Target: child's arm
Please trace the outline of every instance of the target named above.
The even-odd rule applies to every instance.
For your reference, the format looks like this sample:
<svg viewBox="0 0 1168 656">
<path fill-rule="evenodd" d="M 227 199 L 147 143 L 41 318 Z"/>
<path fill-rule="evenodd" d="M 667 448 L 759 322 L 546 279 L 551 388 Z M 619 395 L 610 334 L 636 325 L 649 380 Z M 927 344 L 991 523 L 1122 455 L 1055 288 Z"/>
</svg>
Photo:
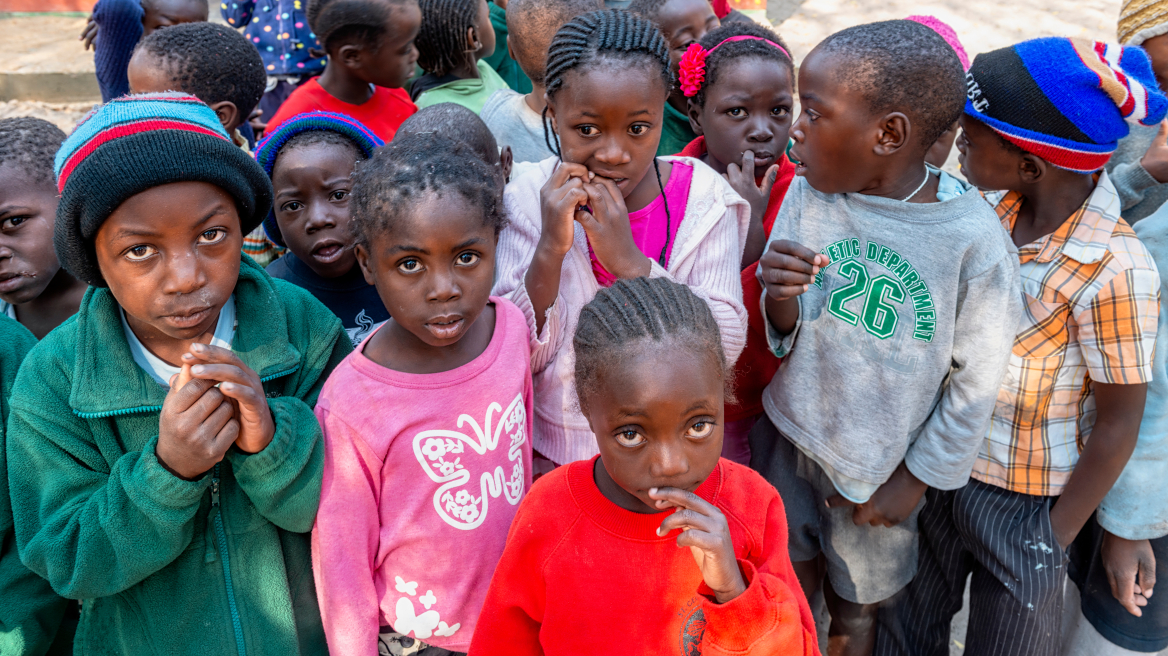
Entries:
<svg viewBox="0 0 1168 656">
<path fill-rule="evenodd" d="M 1158 133 L 1142 157 L 1134 161 L 1127 161 L 1116 165 L 1109 173 L 1109 178 L 1115 186 L 1121 200 L 1123 210 L 1127 210 L 1143 201 L 1148 190 L 1159 186 L 1168 180 L 1168 119 L 1161 122 Z"/>
<path fill-rule="evenodd" d="M 791 335 L 795 330 L 799 316 L 799 305 L 797 297 L 806 291 L 813 282 L 820 269 L 829 263 L 826 255 L 818 254 L 799 243 L 787 240 L 773 239 L 759 261 L 758 276 L 766 292 L 764 306 L 769 326 L 781 338 Z M 786 356 L 786 352 L 775 352 L 780 357 Z"/>
<path fill-rule="evenodd" d="M 330 651 L 337 654 L 371 654 L 376 652 L 380 613 L 374 575 L 380 535 L 379 492 L 382 484 L 381 473 L 384 464 L 356 431 L 328 410 L 328 400 L 323 398 L 315 412 L 324 433 L 324 472 L 320 504 L 312 534 L 312 566 L 325 633 Z"/>
<path fill-rule="evenodd" d="M 129 92 L 127 69 L 135 47 L 143 32 L 143 10 L 138 0 L 102 0 L 95 6 L 92 18 L 98 29 L 94 43 L 94 59 L 96 74 L 103 96 L 104 102 Z"/>
<path fill-rule="evenodd" d="M 256 0 L 229 0 L 221 3 L 221 17 L 230 25 L 237 28 L 249 25 L 254 14 Z M 283 11 L 283 7 L 277 7 L 276 11 Z M 277 0 L 270 0 L 275 4 Z"/>
<path fill-rule="evenodd" d="M 702 607 L 707 627 L 702 637 L 703 655 L 784 654 L 818 654 L 814 620 L 790 563 L 786 542 L 785 512 L 777 494 L 772 493 L 764 527 L 747 527 L 762 532 L 762 552 L 749 559 L 737 559 L 726 517 L 719 508 L 692 493 L 675 488 L 663 488 L 649 491 L 658 508 L 676 507 L 680 510 L 666 517 L 657 533 L 661 534 L 680 529 L 676 544 L 691 550 L 704 581 L 698 592 L 705 598 Z"/>
</svg>

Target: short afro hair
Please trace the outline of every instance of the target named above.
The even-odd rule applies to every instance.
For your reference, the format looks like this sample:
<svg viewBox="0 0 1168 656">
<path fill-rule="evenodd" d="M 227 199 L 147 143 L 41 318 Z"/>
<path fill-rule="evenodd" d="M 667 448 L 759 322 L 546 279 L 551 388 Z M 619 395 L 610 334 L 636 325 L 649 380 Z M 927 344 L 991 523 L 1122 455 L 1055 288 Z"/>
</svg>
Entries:
<svg viewBox="0 0 1168 656">
<path fill-rule="evenodd" d="M 497 142 L 493 134 L 480 117 L 468 108 L 455 103 L 445 102 L 425 107 L 407 118 L 396 131 L 395 139 L 407 134 L 435 134 L 445 136 L 467 144 L 486 163 L 492 165 L 497 164 L 500 160 Z"/>
<path fill-rule="evenodd" d="M 324 49 L 330 53 L 342 45 L 358 44 L 374 50 L 378 49 L 387 32 L 386 27 L 393 10 L 413 3 L 415 0 L 308 0 L 306 15 L 310 27 Z"/>
<path fill-rule="evenodd" d="M 353 186 L 350 198 L 350 226 L 357 244 L 368 246 L 374 236 L 394 230 L 401 220 L 410 216 L 414 207 L 426 198 L 458 193 L 471 207 L 481 209 L 484 226 L 491 227 L 496 237 L 507 223 L 502 196 L 501 171 L 481 160 L 468 144 L 436 133 L 424 132 L 412 134 L 397 134 L 392 142 L 376 150 L 371 158 L 358 166 L 353 176 Z"/>
<path fill-rule="evenodd" d="M 533 84 L 540 87 L 544 86 L 548 49 L 558 29 L 575 17 L 604 8 L 602 0 L 510 0 L 507 5 L 506 14 L 508 33 L 507 43 L 514 52 L 516 61 Z"/>
<path fill-rule="evenodd" d="M 66 138 L 65 133 L 55 125 L 42 119 L 29 117 L 0 118 L 0 167 L 10 164 L 25 173 L 31 182 L 55 186 L 54 161 L 55 155 Z"/>
<path fill-rule="evenodd" d="M 703 49 L 708 51 L 718 46 L 705 60 L 704 80 L 699 90 L 691 99 L 699 107 L 704 107 L 706 98 L 706 90 L 716 83 L 719 71 L 730 62 L 748 58 L 755 58 L 774 62 L 788 70 L 794 88 L 794 64 L 789 54 L 789 47 L 776 32 L 752 21 L 736 21 L 727 23 L 703 36 L 699 42 Z M 758 37 L 727 43 L 721 43 L 727 39 L 741 36 Z M 782 50 L 757 39 L 763 39 L 782 46 Z"/>
<path fill-rule="evenodd" d="M 847 63 L 836 67 L 837 78 L 863 94 L 872 113 L 876 115 L 898 110 L 909 117 L 919 145 L 927 149 L 961 116 L 966 99 L 965 74 L 956 52 L 937 32 L 915 21 L 903 20 L 890 20 L 851 27 L 832 34 L 816 47 L 815 51 L 845 58 Z"/>
<path fill-rule="evenodd" d="M 244 36 L 228 26 L 207 22 L 196 22 L 176 25 L 154 31 L 140 42 L 138 49 L 160 63 L 169 74 L 174 91 L 182 91 L 193 95 L 208 105 L 226 101 L 233 103 L 244 121 L 256 107 L 265 91 L 267 80 L 263 62 L 255 46 Z"/>
<path fill-rule="evenodd" d="M 670 0 L 632 0 L 627 7 L 626 10 L 655 22 L 657 17 L 660 12 L 662 7 L 667 4 Z"/>
</svg>

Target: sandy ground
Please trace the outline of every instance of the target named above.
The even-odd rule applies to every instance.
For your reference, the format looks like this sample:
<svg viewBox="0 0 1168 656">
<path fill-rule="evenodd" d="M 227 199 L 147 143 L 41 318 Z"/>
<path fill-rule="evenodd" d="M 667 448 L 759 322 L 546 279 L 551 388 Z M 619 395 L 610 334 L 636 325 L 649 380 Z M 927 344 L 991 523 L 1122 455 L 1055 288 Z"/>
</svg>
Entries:
<svg viewBox="0 0 1168 656">
<path fill-rule="evenodd" d="M 81 17 L 54 15 L 0 17 L 0 73 L 28 73 L 55 72 L 59 73 L 90 72 L 94 71 L 93 52 L 84 50 L 78 38 L 87 20 Z"/>
</svg>

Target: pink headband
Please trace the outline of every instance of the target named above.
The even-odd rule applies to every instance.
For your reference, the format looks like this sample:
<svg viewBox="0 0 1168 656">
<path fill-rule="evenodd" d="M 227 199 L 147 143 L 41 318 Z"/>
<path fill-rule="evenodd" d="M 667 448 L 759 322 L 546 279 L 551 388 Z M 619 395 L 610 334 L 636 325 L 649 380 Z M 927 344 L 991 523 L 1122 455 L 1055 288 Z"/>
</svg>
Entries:
<svg viewBox="0 0 1168 656">
<path fill-rule="evenodd" d="M 694 43 L 689 46 L 679 63 L 679 81 L 680 87 L 686 97 L 692 97 L 700 91 L 705 77 L 705 62 L 709 55 L 723 45 L 731 42 L 747 40 L 755 40 L 762 41 L 776 48 L 790 59 L 790 54 L 781 45 L 764 38 L 746 35 L 728 37 L 707 51 L 700 44 Z"/>
</svg>

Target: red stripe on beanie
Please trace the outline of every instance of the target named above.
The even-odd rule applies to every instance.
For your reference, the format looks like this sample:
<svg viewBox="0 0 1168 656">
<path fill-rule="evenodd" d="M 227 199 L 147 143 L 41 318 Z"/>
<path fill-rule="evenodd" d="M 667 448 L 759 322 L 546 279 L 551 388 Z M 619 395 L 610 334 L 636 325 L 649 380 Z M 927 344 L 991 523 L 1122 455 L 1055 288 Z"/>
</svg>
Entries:
<svg viewBox="0 0 1168 656">
<path fill-rule="evenodd" d="M 67 181 L 73 170 L 90 154 L 102 145 L 115 139 L 140 133 L 158 130 L 175 130 L 191 132 L 212 136 L 226 140 L 223 134 L 196 124 L 171 119 L 155 118 L 150 118 L 142 120 L 116 125 L 99 133 L 83 146 L 74 152 L 62 167 L 58 182 L 58 192 L 63 192 Z"/>
<path fill-rule="evenodd" d="M 1008 134 L 999 130 L 995 129 L 998 134 L 1011 143 L 1027 152 L 1035 155 L 1060 168 L 1081 173 L 1092 173 L 1102 168 L 1112 156 L 1111 152 L 1101 153 L 1081 151 L 1057 146 L 1035 140 L 1028 139 Z"/>
</svg>

